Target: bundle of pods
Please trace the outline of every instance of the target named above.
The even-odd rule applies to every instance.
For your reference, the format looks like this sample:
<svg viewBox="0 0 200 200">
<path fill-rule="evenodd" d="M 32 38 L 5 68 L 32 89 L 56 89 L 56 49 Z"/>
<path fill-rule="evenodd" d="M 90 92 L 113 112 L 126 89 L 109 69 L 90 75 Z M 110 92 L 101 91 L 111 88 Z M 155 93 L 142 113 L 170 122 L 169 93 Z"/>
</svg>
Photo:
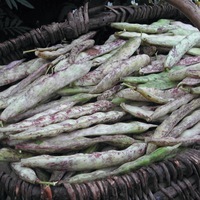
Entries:
<svg viewBox="0 0 200 200">
<path fill-rule="evenodd" d="M 97 32 L 93 31 L 81 36 L 70 43 L 60 44 L 51 47 L 35 49 L 36 58 L 28 61 L 18 60 L 0 67 L 0 84 L 1 88 L 0 97 L 0 118 L 2 125 L 0 129 L 0 161 L 9 163 L 12 169 L 21 179 L 34 184 L 59 184 L 61 180 L 68 183 L 78 183 L 100 179 L 129 172 L 158 161 L 174 156 L 179 152 L 189 148 L 197 147 L 200 143 L 200 32 L 191 25 L 176 21 L 163 19 L 149 25 L 143 24 L 115 23 L 110 24 L 116 32 L 107 39 L 104 44 L 96 45 L 93 38 Z"/>
</svg>

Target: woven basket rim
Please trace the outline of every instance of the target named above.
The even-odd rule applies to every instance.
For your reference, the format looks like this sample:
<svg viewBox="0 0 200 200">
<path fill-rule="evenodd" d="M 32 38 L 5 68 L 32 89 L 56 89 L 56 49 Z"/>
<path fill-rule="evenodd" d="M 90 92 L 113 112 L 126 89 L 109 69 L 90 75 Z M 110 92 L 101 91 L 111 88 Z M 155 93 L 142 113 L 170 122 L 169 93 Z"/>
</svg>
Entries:
<svg viewBox="0 0 200 200">
<path fill-rule="evenodd" d="M 48 195 L 54 199 L 69 199 L 73 200 L 74 198 L 78 199 L 83 195 L 85 199 L 89 199 L 92 194 L 93 199 L 130 199 L 128 198 L 139 199 L 171 199 L 175 198 L 184 199 L 200 199 L 200 186 L 199 182 L 200 178 L 200 150 L 189 149 L 180 153 L 176 157 L 165 160 L 161 162 L 155 163 L 137 170 L 128 174 L 106 178 L 106 179 L 83 183 L 77 184 L 62 183 L 58 186 L 41 186 L 28 183 L 19 179 L 13 178 L 4 172 L 0 172 L 0 183 L 1 187 L 0 191 L 0 195 L 10 196 L 11 199 L 26 197 L 25 199 L 49 199 Z"/>
</svg>

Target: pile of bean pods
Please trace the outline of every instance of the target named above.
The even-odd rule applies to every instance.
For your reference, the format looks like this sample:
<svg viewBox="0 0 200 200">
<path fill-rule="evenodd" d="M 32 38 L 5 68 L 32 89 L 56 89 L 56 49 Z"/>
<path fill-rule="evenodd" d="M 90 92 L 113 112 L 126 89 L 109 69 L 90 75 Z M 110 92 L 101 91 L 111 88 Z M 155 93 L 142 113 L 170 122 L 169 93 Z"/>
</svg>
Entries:
<svg viewBox="0 0 200 200">
<path fill-rule="evenodd" d="M 176 155 L 179 152 L 191 148 L 197 148 L 200 142 L 200 32 L 191 25 L 172 20 L 162 19 L 149 25 L 145 24 L 113 23 L 111 27 L 116 31 L 101 46 L 94 43 L 95 30 L 69 42 L 48 47 L 33 49 L 36 58 L 28 61 L 24 59 L 15 61 L 0 67 L 0 118 L 2 126 L 0 128 L 0 161 L 8 163 L 16 175 L 25 181 L 36 184 L 48 184 L 58 185 L 61 180 L 68 183 L 78 183 L 95 180 L 126 173 Z"/>
</svg>

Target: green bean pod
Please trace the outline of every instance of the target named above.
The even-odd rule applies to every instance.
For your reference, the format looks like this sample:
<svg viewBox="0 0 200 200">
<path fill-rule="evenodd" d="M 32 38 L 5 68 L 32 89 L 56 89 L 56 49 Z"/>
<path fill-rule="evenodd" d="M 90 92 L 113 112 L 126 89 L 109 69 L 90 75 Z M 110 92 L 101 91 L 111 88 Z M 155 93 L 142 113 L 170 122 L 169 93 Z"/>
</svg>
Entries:
<svg viewBox="0 0 200 200">
<path fill-rule="evenodd" d="M 61 153 L 65 153 L 69 151 L 73 151 L 82 150 L 93 145 L 100 143 L 106 143 L 110 145 L 115 146 L 119 148 L 126 148 L 134 143 L 136 141 L 132 138 L 124 135 L 105 136 L 95 137 L 96 138 L 77 137 L 75 140 L 72 138 L 65 137 L 61 135 L 61 137 L 57 136 L 56 138 L 45 139 L 32 142 L 25 143 L 16 145 L 15 148 L 18 149 L 25 151 L 30 152 L 41 154 L 50 154 Z"/>
<path fill-rule="evenodd" d="M 200 136 L 198 135 L 196 136 L 195 136 L 188 138 L 184 137 L 180 138 L 181 137 L 177 138 L 172 137 L 156 138 L 146 138 L 145 141 L 146 143 L 150 143 L 149 142 L 154 144 L 160 147 L 167 146 L 171 146 L 179 144 L 182 146 L 186 147 L 194 145 L 199 143 L 200 141 Z"/>
<path fill-rule="evenodd" d="M 118 92 L 115 96 L 116 97 L 123 98 L 128 100 L 139 101 L 148 102 L 149 100 L 147 99 L 138 92 L 134 90 L 133 90 L 130 88 L 126 88 Z"/>
<path fill-rule="evenodd" d="M 123 109 L 124 110 L 129 113 L 135 117 L 147 120 L 154 112 L 146 106 L 141 107 L 137 106 L 129 105 L 125 103 L 121 103 L 120 105 Z"/>
<path fill-rule="evenodd" d="M 200 120 L 200 109 L 196 110 L 189 115 L 184 118 L 178 125 L 173 128 L 173 129 L 169 134 L 169 136 L 176 138 L 180 136 L 183 132 L 184 131 L 198 123 Z"/>
<path fill-rule="evenodd" d="M 164 104 L 169 102 L 184 95 L 186 93 L 180 89 L 176 88 L 172 88 L 167 90 L 162 90 L 154 88 L 142 87 L 140 84 L 136 89 L 137 93 L 138 92 L 150 101 L 153 102 L 160 104 Z"/>
<path fill-rule="evenodd" d="M 175 46 L 171 49 L 164 63 L 164 67 L 166 68 L 170 68 L 176 64 L 181 58 L 185 53 L 198 43 L 200 43 L 200 33 L 198 32 L 193 32 L 193 33 L 187 36 L 183 39 Z"/>
<path fill-rule="evenodd" d="M 55 59 L 60 56 L 65 54 L 72 50 L 75 46 L 79 45 L 85 41 L 93 37 L 97 33 L 94 31 L 92 31 L 87 33 L 83 35 L 82 35 L 78 38 L 72 41 L 71 44 L 62 45 L 64 46 L 61 48 L 55 49 L 57 50 L 52 50 L 52 49 L 44 51 L 43 49 L 43 51 L 37 50 L 35 51 L 35 55 L 39 57 L 47 60 L 51 60 Z"/>
<path fill-rule="evenodd" d="M 150 61 L 150 59 L 148 55 L 142 54 L 143 55 L 134 56 L 128 59 L 129 60 L 124 60 L 124 62 L 119 66 L 108 73 L 94 88 L 91 92 L 92 93 L 97 93 L 102 92 L 113 87 L 113 86 L 119 82 L 122 77 L 129 75 L 134 72 L 147 65 Z"/>
<path fill-rule="evenodd" d="M 65 156 L 52 156 L 44 155 L 32 157 L 25 159 L 21 159 L 22 166 L 34 168 L 32 167 L 38 167 L 46 169 L 64 170 L 73 171 L 79 171 L 95 169 L 99 169 L 116 166 L 122 164 L 122 163 L 134 160 L 143 155 L 145 151 L 146 145 L 145 143 L 136 143 L 121 151 L 113 150 L 102 152 L 96 152 L 89 154 L 83 154 L 81 153 L 73 155 Z"/>
<path fill-rule="evenodd" d="M 183 132 L 180 136 L 180 138 L 185 138 L 183 137 L 188 138 L 189 138 L 200 134 L 200 122 L 199 122 L 191 128 L 188 129 L 184 131 Z"/>
<path fill-rule="evenodd" d="M 169 156 L 173 156 L 178 152 L 180 144 L 178 144 L 174 146 L 162 147 L 161 147 L 157 149 L 153 152 L 151 154 L 142 156 L 139 158 L 131 162 L 126 163 L 122 165 L 111 173 L 112 175 L 116 175 L 128 173 L 134 170 L 136 170 L 141 167 L 145 166 L 149 166 L 151 164 L 155 162 L 161 161 L 167 157 Z"/>
<path fill-rule="evenodd" d="M 151 128 L 157 127 L 157 125 L 153 124 L 149 124 L 142 122 L 136 121 L 132 121 L 134 122 L 120 122 L 113 124 L 100 124 L 95 126 L 80 130 L 77 130 L 72 132 L 67 135 L 68 138 L 73 138 L 85 136 L 97 136 L 108 135 L 127 134 L 139 134 L 144 132 Z M 65 138 L 64 134 L 63 136 L 60 136 Z"/>
<path fill-rule="evenodd" d="M 96 170 L 92 172 L 85 173 L 81 173 L 71 177 L 67 180 L 66 181 L 67 183 L 74 184 L 86 182 L 102 179 L 107 177 L 110 176 L 110 175 L 115 168 L 116 167 L 112 167 L 108 168 Z"/>
<path fill-rule="evenodd" d="M 37 176 L 34 170 L 30 168 L 26 167 L 23 167 L 21 164 L 21 162 L 13 162 L 15 163 L 11 163 L 11 166 L 14 172 L 18 175 L 20 179 L 33 184 L 40 182 L 40 181 Z"/>
<path fill-rule="evenodd" d="M 96 124 L 108 122 L 113 122 L 117 121 L 122 118 L 125 114 L 123 111 L 109 111 L 109 112 L 102 113 L 104 112 L 98 112 L 91 115 L 84 116 L 77 119 L 69 119 L 59 123 L 53 124 L 43 127 L 35 127 L 27 129 L 27 130 L 14 135 L 9 134 L 8 136 L 10 140 L 31 140 L 39 138 L 48 137 L 53 137 L 65 132 L 69 132 L 75 130 L 83 128 L 86 128 L 94 124 Z"/>
<path fill-rule="evenodd" d="M 156 33 L 164 33 L 170 30 L 172 30 L 176 27 L 172 25 L 163 25 L 159 26 L 154 24 L 149 25 L 143 24 L 133 24 L 125 22 L 114 22 L 116 23 L 112 23 L 111 26 L 113 28 L 121 30 L 126 30 L 132 32 L 138 32 L 155 34 Z"/>
<path fill-rule="evenodd" d="M 40 79 L 36 81 L 35 85 L 21 95 L 13 102 L 2 112 L 0 117 L 2 121 L 6 121 L 10 118 L 17 116 L 18 114 L 26 111 L 34 106 L 39 102 L 46 98 L 53 93 L 81 77 L 89 71 L 92 65 L 92 62 L 88 61 L 87 63 L 79 64 L 74 64 L 65 70 L 52 74 L 44 75 L 44 77 L 42 80 Z"/>
<path fill-rule="evenodd" d="M 192 87 L 191 89 L 191 93 L 194 94 L 200 94 L 200 86 L 196 86 L 198 87 Z"/>
<path fill-rule="evenodd" d="M 196 96 L 189 94 L 187 94 L 178 98 L 173 101 L 169 102 L 166 104 L 160 106 L 155 110 L 151 116 L 149 116 L 148 121 L 153 121 L 162 117 L 174 111 L 180 107 L 181 106 L 186 104 L 194 98 Z"/>
<path fill-rule="evenodd" d="M 183 65 L 186 66 L 196 64 L 200 62 L 200 56 L 188 56 L 182 59 L 178 62 L 179 65 Z"/>
<path fill-rule="evenodd" d="M 124 62 L 122 61 L 127 59 L 134 54 L 134 53 L 139 47 L 141 43 L 141 39 L 138 37 L 130 39 L 123 45 L 123 46 L 116 51 L 116 53 L 111 56 L 106 62 L 101 65 L 96 69 L 90 72 L 84 76 L 80 79 L 75 82 L 74 84 L 80 86 L 85 86 L 94 85 L 98 84 L 105 75 L 117 68 Z"/>
<path fill-rule="evenodd" d="M 187 77 L 187 71 L 194 70 L 200 70 L 200 63 L 196 63 L 198 64 L 191 65 L 186 67 L 184 67 L 181 69 L 173 71 L 169 71 L 168 76 L 170 80 L 174 81 L 178 81 L 183 79 Z"/>
<path fill-rule="evenodd" d="M 195 78 L 188 77 L 184 78 L 181 82 L 178 82 L 180 83 L 176 86 L 181 87 L 184 86 L 182 87 L 189 86 L 194 86 L 200 84 L 200 78 Z"/>
<path fill-rule="evenodd" d="M 200 107 L 200 100 L 199 98 L 193 100 L 187 104 L 185 105 L 183 105 L 178 109 L 172 112 L 170 116 L 163 121 L 156 129 L 153 136 L 151 137 L 156 138 L 160 138 L 168 136 L 169 134 L 175 126 L 179 122 L 186 116 L 191 112 Z M 155 150 L 156 146 L 153 144 L 149 144 L 147 148 L 147 153 L 150 153 Z"/>
<path fill-rule="evenodd" d="M 24 120 L 15 124 L 11 124 L 7 126 L 0 128 L 1 133 L 2 132 L 8 132 L 13 133 L 18 132 L 29 129 L 29 128 L 34 127 L 42 127 L 46 126 L 50 124 L 54 124 L 72 118 L 77 118 L 82 116 L 91 114 L 102 111 L 107 111 L 114 107 L 114 103 L 113 105 L 110 101 L 102 100 L 101 101 L 97 101 L 93 103 L 89 103 L 84 105 L 85 106 L 79 106 L 71 107 L 75 104 L 72 100 L 72 102 L 67 102 L 64 107 L 66 107 L 65 108 L 59 111 L 50 113 L 49 111 L 44 111 L 44 114 L 37 114 L 37 115 L 30 118 Z"/>
</svg>

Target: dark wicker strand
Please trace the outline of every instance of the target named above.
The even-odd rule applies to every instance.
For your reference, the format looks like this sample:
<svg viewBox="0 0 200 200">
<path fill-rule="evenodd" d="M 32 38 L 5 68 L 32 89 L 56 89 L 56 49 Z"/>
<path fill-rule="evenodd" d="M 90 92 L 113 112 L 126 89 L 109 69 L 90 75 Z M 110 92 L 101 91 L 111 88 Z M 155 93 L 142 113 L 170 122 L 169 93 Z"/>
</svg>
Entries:
<svg viewBox="0 0 200 200">
<path fill-rule="evenodd" d="M 64 183 L 64 188 L 62 185 L 44 189 L 43 187 L 41 188 L 37 185 L 30 184 L 15 178 L 13 178 L 9 175 L 2 172 L 0 175 L 0 194 L 3 199 L 7 195 L 12 199 L 33 199 L 46 199 L 47 197 L 44 198 L 45 190 L 52 191 L 53 199 L 58 200 L 67 199 L 71 200 L 80 199 L 94 199 L 98 200 L 102 199 L 125 200 L 136 199 L 140 200 L 144 199 L 155 200 L 162 199 L 162 200 L 175 198 L 188 200 L 193 199 L 200 199 L 198 184 L 200 165 L 199 166 L 200 158 L 200 150 L 189 150 L 180 154 L 175 158 L 171 159 L 139 169 L 135 172 L 121 176 L 116 176 L 102 180 L 79 184 L 70 185 L 70 184 Z M 175 175 L 176 179 L 174 178 L 174 174 L 178 174 L 178 176 Z"/>
<path fill-rule="evenodd" d="M 113 22 L 121 21 L 134 22 L 140 23 L 141 22 L 146 22 L 163 18 L 183 18 L 183 15 L 176 9 L 172 6 L 167 4 L 165 5 L 143 6 L 132 7 L 116 6 L 110 8 L 105 11 L 92 16 L 89 21 L 88 11 L 89 13 L 87 3 L 85 6 L 78 9 L 73 13 L 69 12 L 65 22 L 59 23 L 53 23 L 49 25 L 45 25 L 40 28 L 31 30 L 31 31 L 17 37 L 17 38 L 6 41 L 0 44 L 0 64 L 6 64 L 14 60 L 20 59 L 24 56 L 23 51 L 39 47 L 45 47 L 48 45 L 53 45 L 60 42 L 64 39 L 71 39 L 76 38 L 80 35 L 94 29 L 98 29 L 105 26 L 109 25 Z"/>
</svg>

